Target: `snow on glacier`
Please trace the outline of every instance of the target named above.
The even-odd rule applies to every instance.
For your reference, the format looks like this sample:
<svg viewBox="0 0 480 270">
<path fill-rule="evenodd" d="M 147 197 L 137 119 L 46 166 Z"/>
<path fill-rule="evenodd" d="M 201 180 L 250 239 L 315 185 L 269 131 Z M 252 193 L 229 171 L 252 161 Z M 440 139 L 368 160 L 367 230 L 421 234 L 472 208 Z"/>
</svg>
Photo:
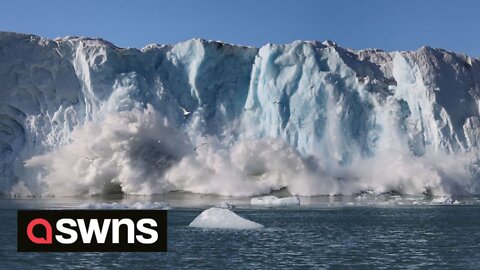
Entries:
<svg viewBox="0 0 480 270">
<path fill-rule="evenodd" d="M 411 194 L 426 192 L 440 195 L 478 193 L 478 144 L 480 137 L 480 64 L 479 59 L 426 46 L 414 52 L 387 52 L 371 49 L 356 51 L 343 48 L 332 42 L 297 41 L 286 45 L 268 44 L 258 49 L 196 39 L 173 45 L 150 45 L 140 50 L 119 48 L 104 40 L 73 37 L 50 40 L 30 35 L 0 32 L 0 190 L 7 195 L 88 195 L 109 193 L 152 194 L 180 190 L 198 193 L 240 196 L 262 195 L 285 187 L 293 195 L 352 194 L 367 190 L 378 192 L 396 191 Z"/>
</svg>

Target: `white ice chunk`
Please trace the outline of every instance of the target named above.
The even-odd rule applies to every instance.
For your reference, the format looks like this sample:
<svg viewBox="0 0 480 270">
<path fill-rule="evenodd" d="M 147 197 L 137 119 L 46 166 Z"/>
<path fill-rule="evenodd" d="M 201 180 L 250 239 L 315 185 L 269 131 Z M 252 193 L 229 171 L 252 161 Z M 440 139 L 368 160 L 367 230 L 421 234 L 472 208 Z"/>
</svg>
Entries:
<svg viewBox="0 0 480 270">
<path fill-rule="evenodd" d="M 265 197 L 260 197 L 252 198 L 251 201 L 251 205 L 273 206 L 297 205 L 300 205 L 300 201 L 298 197 L 299 196 L 294 196 L 282 198 L 279 198 L 275 196 L 263 196 Z"/>
<path fill-rule="evenodd" d="M 210 228 L 233 229 L 256 229 L 263 228 L 263 225 L 257 223 L 246 219 L 239 216 L 230 210 L 223 208 L 212 207 L 204 211 L 191 222 L 189 226 L 193 227 L 204 228 Z"/>
<path fill-rule="evenodd" d="M 442 196 L 440 197 L 434 198 L 432 201 L 433 204 L 453 205 L 455 205 L 462 204 L 459 201 L 455 200 L 452 198 L 448 196 Z"/>
<path fill-rule="evenodd" d="M 101 202 L 103 203 L 85 203 L 80 205 L 79 207 L 83 209 L 159 209 L 166 210 L 171 208 L 168 203 L 162 202 L 136 202 L 132 204 L 120 203 L 115 202 L 111 203 Z"/>
</svg>

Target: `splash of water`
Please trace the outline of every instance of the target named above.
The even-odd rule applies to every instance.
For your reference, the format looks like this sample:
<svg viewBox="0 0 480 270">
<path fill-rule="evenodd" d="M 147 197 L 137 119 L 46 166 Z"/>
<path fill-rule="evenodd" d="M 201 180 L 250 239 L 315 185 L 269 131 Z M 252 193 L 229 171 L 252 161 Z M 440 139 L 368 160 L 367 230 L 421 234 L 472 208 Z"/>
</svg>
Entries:
<svg viewBox="0 0 480 270">
<path fill-rule="evenodd" d="M 378 153 L 372 158 L 358 158 L 348 165 L 326 168 L 321 158 L 305 157 L 281 139 L 241 139 L 232 144 L 222 142 L 216 137 L 204 137 L 195 142 L 185 133 L 173 126 L 149 105 L 145 110 L 137 109 L 109 114 L 103 121 L 86 123 L 72 131 L 72 142 L 44 155 L 36 156 L 26 162 L 26 167 L 38 176 L 26 185 L 35 193 L 46 195 L 90 195 L 122 192 L 129 194 L 151 195 L 179 190 L 197 193 L 233 196 L 249 196 L 258 195 L 285 188 L 292 194 L 305 196 L 318 195 L 354 194 L 367 190 L 379 193 L 393 191 L 408 194 L 419 194 L 427 192 L 437 195 L 471 193 L 471 172 L 467 166 L 470 159 L 469 155 L 441 155 L 417 157 L 394 149 L 388 149 Z"/>
</svg>

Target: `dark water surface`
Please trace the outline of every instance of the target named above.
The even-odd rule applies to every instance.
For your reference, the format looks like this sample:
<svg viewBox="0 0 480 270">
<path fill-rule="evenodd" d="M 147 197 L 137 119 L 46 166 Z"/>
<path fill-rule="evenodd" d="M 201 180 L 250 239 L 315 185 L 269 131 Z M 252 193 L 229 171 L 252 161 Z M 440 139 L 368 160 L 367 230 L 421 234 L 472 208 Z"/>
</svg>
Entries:
<svg viewBox="0 0 480 270">
<path fill-rule="evenodd" d="M 234 210 L 237 214 L 264 225 L 262 230 L 229 230 L 192 228 L 187 226 L 208 204 L 196 207 L 174 207 L 168 211 L 168 253 L 16 253 L 16 209 L 73 207 L 80 202 L 68 200 L 51 202 L 40 199 L 23 200 L 0 199 L 0 269 L 20 270 L 29 269 L 273 269 L 277 268 L 320 269 L 480 269 L 480 205 L 383 205 L 315 204 L 307 206 L 294 206 L 277 208 L 241 206 Z"/>
</svg>

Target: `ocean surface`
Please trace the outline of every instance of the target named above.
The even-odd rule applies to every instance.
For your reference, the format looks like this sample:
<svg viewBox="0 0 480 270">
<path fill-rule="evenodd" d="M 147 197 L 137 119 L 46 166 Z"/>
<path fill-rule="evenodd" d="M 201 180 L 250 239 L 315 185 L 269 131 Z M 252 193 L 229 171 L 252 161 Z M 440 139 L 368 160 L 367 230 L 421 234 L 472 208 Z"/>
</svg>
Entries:
<svg viewBox="0 0 480 270">
<path fill-rule="evenodd" d="M 228 198 L 182 194 L 145 197 L 125 196 L 93 198 L 0 198 L 0 269 L 18 270 L 31 269 L 251 269 L 480 269 L 480 200 L 474 197 L 464 198 L 423 198 L 391 196 L 323 197 L 300 198 L 302 205 L 275 207 L 251 206 L 248 198 Z M 46 209 L 81 208 L 87 205 L 113 206 L 134 204 L 140 202 L 151 206 L 153 202 L 167 202 L 170 206 L 168 213 L 168 252 L 164 253 L 17 253 L 16 248 L 16 215 L 18 209 Z M 243 217 L 264 225 L 264 229 L 250 230 L 203 229 L 188 227 L 189 223 L 204 210 L 227 200 L 236 206 L 233 211 Z"/>
</svg>

